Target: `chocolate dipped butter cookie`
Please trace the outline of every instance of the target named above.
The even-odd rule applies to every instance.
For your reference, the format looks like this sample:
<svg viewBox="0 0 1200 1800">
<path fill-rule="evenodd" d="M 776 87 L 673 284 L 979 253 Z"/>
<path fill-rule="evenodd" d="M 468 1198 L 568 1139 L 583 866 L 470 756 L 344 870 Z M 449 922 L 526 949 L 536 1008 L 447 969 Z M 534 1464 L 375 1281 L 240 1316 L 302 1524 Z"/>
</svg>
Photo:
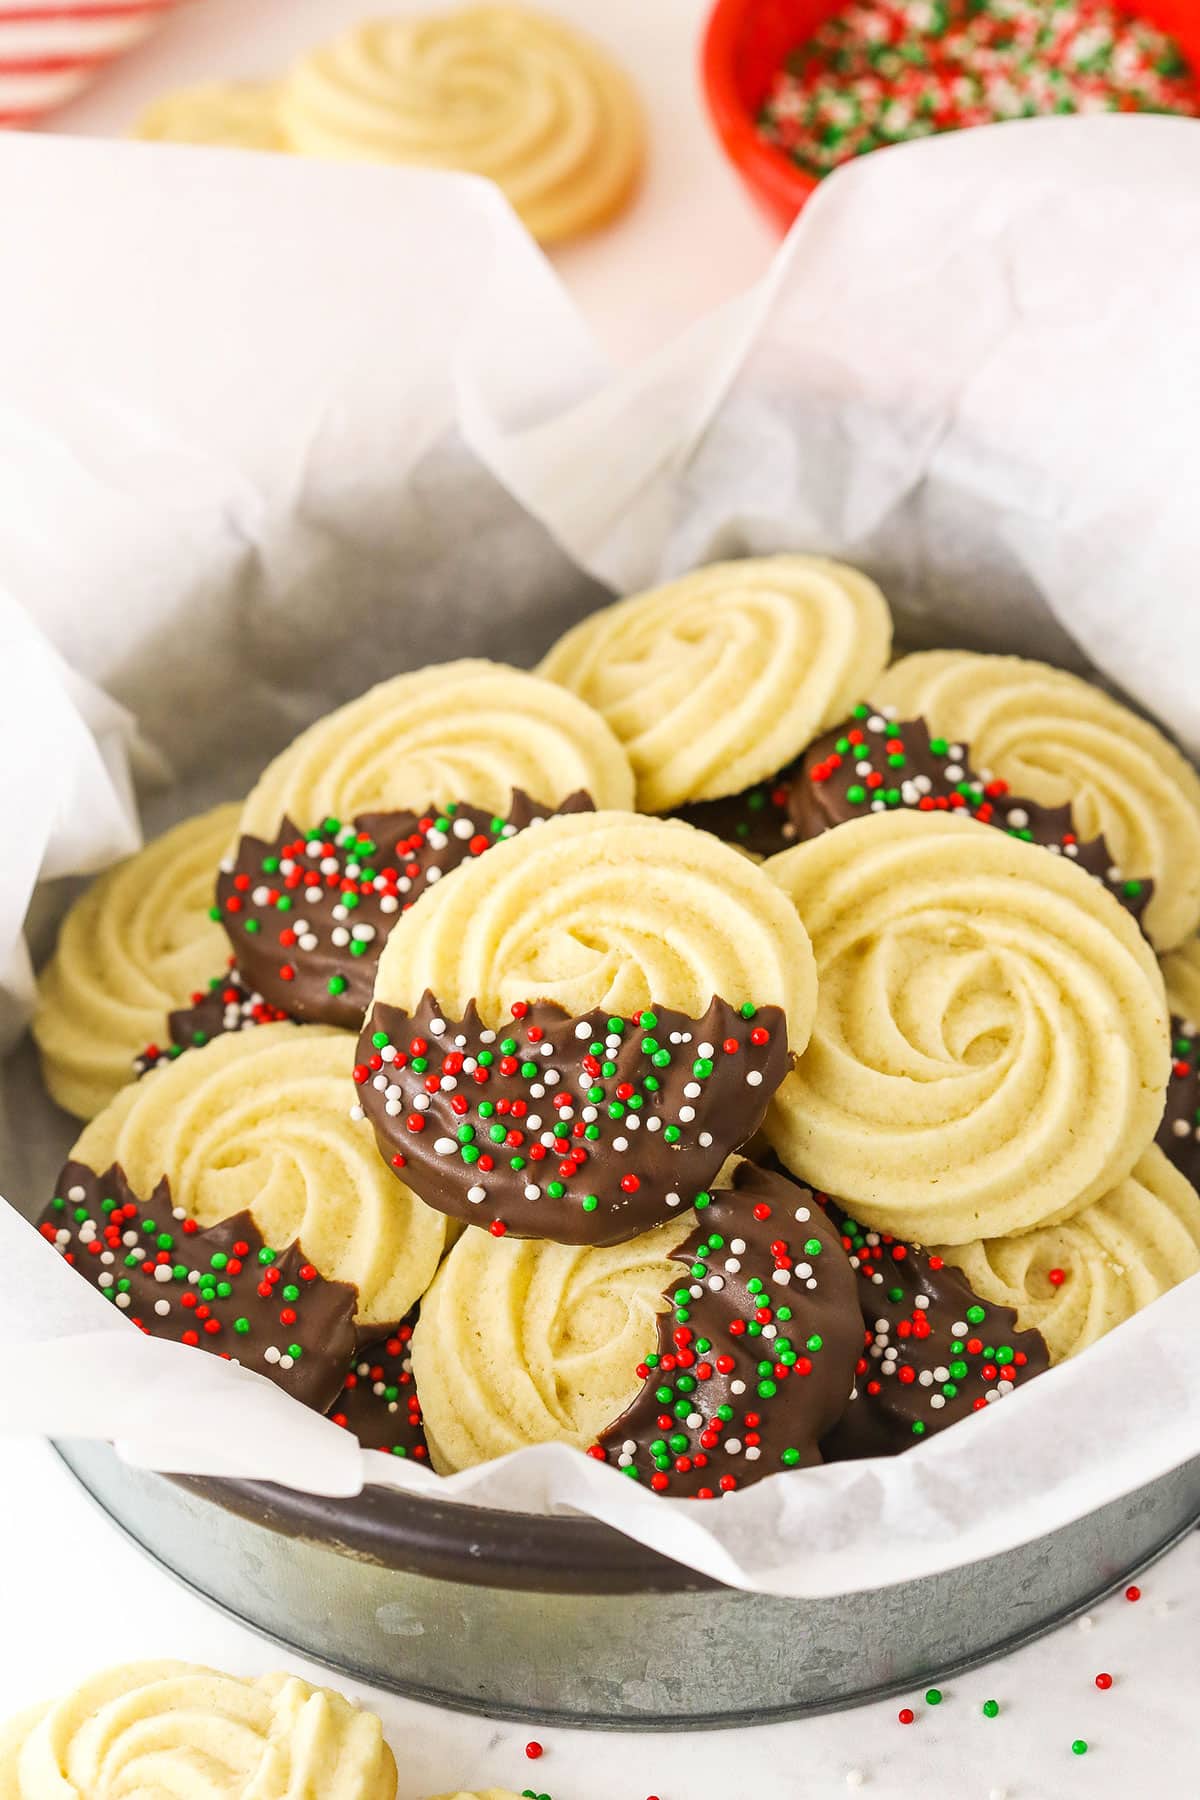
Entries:
<svg viewBox="0 0 1200 1800">
<path fill-rule="evenodd" d="M 133 1191 L 119 1165 L 100 1173 L 74 1160 L 66 1165 L 38 1227 L 67 1263 L 148 1335 L 209 1350 L 268 1377 L 309 1407 L 324 1412 L 342 1389 L 346 1366 L 355 1347 L 358 1294 L 354 1285 L 324 1278 L 296 1242 L 276 1249 L 267 1245 L 251 1214 L 244 1210 L 204 1230 L 173 1202 L 167 1178 L 144 1198 Z"/>
<path fill-rule="evenodd" d="M 694 1228 L 695 1215 L 689 1212 L 619 1245 L 582 1248 L 467 1229 L 449 1253 L 423 1300 L 412 1341 L 412 1363 L 433 1465 L 441 1473 L 452 1473 L 535 1443 L 560 1442 L 586 1448 L 609 1421 L 621 1413 L 639 1390 L 636 1369 L 655 1348 L 657 1314 L 669 1304 L 662 1293 L 677 1271 L 670 1255 Z"/>
<path fill-rule="evenodd" d="M 247 799 L 239 821 L 240 834 L 271 842 L 287 819 L 306 829 L 328 818 L 344 821 L 379 812 L 467 803 L 504 818 L 517 791 L 551 809 L 571 795 L 587 793 L 597 807 L 630 808 L 634 799 L 633 775 L 623 749 L 605 721 L 585 703 L 556 684 L 508 666 L 478 659 L 431 666 L 392 678 L 316 721 L 270 763 Z"/>
<path fill-rule="evenodd" d="M 974 772 L 969 746 L 932 735 L 924 719 L 898 721 L 862 702 L 843 723 L 812 744 L 787 787 L 786 804 L 795 840 L 807 840 L 867 814 L 910 808 L 919 812 L 957 812 L 995 826 L 1024 841 L 1041 845 L 1094 875 L 1135 918 L 1141 919 L 1153 895 L 1153 881 L 1126 877 L 1116 864 L 1103 837 L 1084 839 L 1077 830 L 1070 805 L 1047 806 L 1013 794 L 1004 779 Z"/>
<path fill-rule="evenodd" d="M 869 1229 L 824 1195 L 812 1199 L 825 1208 L 857 1277 L 861 1345 L 850 1403 L 821 1442 L 822 1454 L 830 1461 L 894 1454 L 996 1402 L 1050 1366 L 1049 1349 L 1037 1330 L 1020 1330 L 1014 1308 L 981 1297 L 942 1255 Z"/>
<path fill-rule="evenodd" d="M 1169 1071 L 1165 997 L 1156 959 L 1135 922 L 1100 885 L 1067 860 L 964 817 L 902 810 L 854 821 L 774 858 L 764 869 L 791 898 L 812 936 L 821 985 L 812 1040 L 769 1108 L 766 1131 L 774 1148 L 791 1172 L 842 1202 L 866 1225 L 920 1242 L 952 1243 L 1028 1230 L 1079 1211 L 1123 1180 L 1153 1139 L 1161 1117 Z"/>
<path fill-rule="evenodd" d="M 160 1041 L 169 1011 L 181 1005 L 220 966 L 225 950 L 222 934 L 209 916 L 216 865 L 228 845 L 239 812 L 235 805 L 222 805 L 172 828 L 140 851 L 99 876 L 65 916 L 55 952 L 40 977 L 32 1031 L 40 1053 L 44 1082 L 58 1104 L 86 1120 L 102 1109 L 133 1076 L 134 1059 L 147 1043 Z"/>
<path fill-rule="evenodd" d="M 746 859 L 683 824 L 609 813 L 554 819 L 497 847 L 430 893 L 396 924 L 380 959 L 373 1008 L 360 1040 L 356 1079 L 382 1153 L 429 1203 L 493 1228 L 578 1242 L 614 1243 L 685 1207 L 759 1125 L 766 1102 L 787 1071 L 789 1052 L 806 1043 L 815 997 L 811 952 L 803 927 L 784 896 Z"/>
<path fill-rule="evenodd" d="M 1055 1364 L 1077 1354 L 1200 1269 L 1200 1195 L 1154 1145 L 1143 1154 L 1129 1176 L 1106 1195 L 1064 1221 L 1016 1236 L 944 1248 L 939 1254 L 960 1269 L 980 1300 L 1014 1309 L 1019 1326 L 1041 1332 Z"/>
<path fill-rule="evenodd" d="M 249 1211 L 269 1247 L 278 1250 L 297 1240 L 323 1277 L 352 1284 L 358 1292 L 357 1324 L 372 1337 L 379 1336 L 403 1318 L 431 1280 L 446 1243 L 445 1216 L 425 1206 L 381 1161 L 346 1115 L 355 1039 L 328 1027 L 277 1023 L 215 1040 L 126 1089 L 81 1133 L 71 1159 L 99 1171 L 119 1163 L 135 1195 L 150 1195 L 165 1177 L 175 1205 L 204 1229 Z"/>
<path fill-rule="evenodd" d="M 267 1002 L 262 994 L 252 989 L 231 960 L 224 974 L 210 978 L 206 989 L 197 989 L 192 995 L 190 1004 L 167 1013 L 166 1042 L 149 1043 L 134 1060 L 133 1071 L 137 1077 L 168 1064 L 188 1049 L 202 1047 L 214 1038 L 248 1029 L 256 1025 L 281 1022 L 290 1017 L 286 1011 Z"/>
<path fill-rule="evenodd" d="M 658 1347 L 637 1366 L 642 1390 L 619 1417 L 602 1431 L 589 1453 L 668 1495 L 711 1499 L 772 1473 L 820 1463 L 819 1441 L 845 1413 L 862 1336 L 853 1271 L 835 1230 L 812 1196 L 782 1176 L 741 1161 L 730 1180 L 695 1217 L 696 1228 L 672 1255 L 683 1268 L 665 1296 L 670 1307 L 658 1315 Z"/>
<path fill-rule="evenodd" d="M 1123 878 L 1153 881 L 1154 891 L 1144 913 L 1145 931 L 1161 952 L 1180 945 L 1200 925 L 1200 776 L 1158 728 L 1092 684 L 1065 671 L 1025 658 L 934 650 L 902 658 L 865 690 L 906 718 L 924 718 L 932 731 L 970 746 L 976 765 L 1007 781 L 1012 791 L 1050 808 L 1068 805 L 1081 839 L 1103 837 Z"/>
<path fill-rule="evenodd" d="M 1186 944 L 1161 960 L 1171 1014 L 1172 1066 L 1165 1110 L 1155 1142 L 1193 1186 L 1200 1184 L 1200 938 L 1192 937 Z"/>
<path fill-rule="evenodd" d="M 602 714 L 625 747 L 637 775 L 639 809 L 656 813 L 732 795 L 767 779 L 799 754 L 818 732 L 844 715 L 858 694 L 870 690 L 890 654 L 892 622 L 885 598 L 872 581 L 850 566 L 812 555 L 779 555 L 708 565 L 664 586 L 613 603 L 569 630 L 543 659 L 539 673 L 569 688 Z"/>
<path fill-rule="evenodd" d="M 297 1800 L 300 1795 L 320 1796 L 320 1800 L 396 1800 L 395 1762 L 383 1738 L 380 1720 L 334 1692 L 281 1673 L 247 1680 L 183 1662 L 150 1661 L 121 1666 L 94 1676 L 51 1705 L 32 1709 L 0 1731 L 0 1800 L 184 1800 Z"/>
<path fill-rule="evenodd" d="M 427 1462 L 428 1454 L 421 1409 L 411 1365 L 411 1341 L 417 1312 L 415 1308 L 393 1333 L 364 1344 L 356 1352 L 342 1388 L 328 1412 L 334 1423 L 352 1432 L 364 1449 Z"/>
<path fill-rule="evenodd" d="M 317 828 L 301 831 L 287 818 L 271 842 L 243 835 L 234 856 L 221 864 L 214 910 L 230 940 L 242 979 L 288 1016 L 359 1030 L 370 1000 L 380 953 L 397 918 L 446 874 L 555 811 L 570 813 L 593 810 L 587 794 L 569 795 L 558 809 L 544 807 L 517 792 L 502 818 L 481 807 L 453 801 L 445 807 L 361 815 L 348 824 L 326 817 Z"/>
<path fill-rule="evenodd" d="M 412 1015 L 377 1004 L 359 1046 L 360 1103 L 388 1160 L 429 1204 L 466 1223 L 569 1243 L 613 1244 L 651 1228 L 709 1186 L 732 1151 L 753 1136 L 790 1065 L 784 1017 L 779 1007 L 733 1007 L 717 999 L 698 1020 L 675 1010 L 646 1008 L 626 1019 L 596 1008 L 576 1018 L 551 1001 L 517 1002 L 500 1029 L 485 1027 L 473 1005 L 463 1020 L 446 1019 L 428 993 Z"/>
</svg>

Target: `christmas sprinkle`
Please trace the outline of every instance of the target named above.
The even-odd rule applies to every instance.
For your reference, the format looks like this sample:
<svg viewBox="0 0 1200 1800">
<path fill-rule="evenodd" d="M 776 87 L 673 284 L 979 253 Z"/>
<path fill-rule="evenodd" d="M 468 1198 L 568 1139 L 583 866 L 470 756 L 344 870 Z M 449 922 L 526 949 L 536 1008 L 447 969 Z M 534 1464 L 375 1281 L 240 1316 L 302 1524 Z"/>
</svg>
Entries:
<svg viewBox="0 0 1200 1800">
<path fill-rule="evenodd" d="M 421 1410 L 412 1373 L 410 1348 L 416 1316 L 416 1308 L 393 1333 L 362 1348 L 355 1355 L 343 1389 L 329 1411 L 334 1423 L 350 1431 L 365 1449 L 425 1463 L 429 1461 Z"/>
<path fill-rule="evenodd" d="M 1196 81 L 1176 43 L 1146 22 L 1126 16 L 1103 0 L 861 0 L 842 9 L 785 59 L 759 112 L 758 125 L 763 138 L 785 151 L 801 170 L 819 180 L 846 162 L 878 148 L 967 127 L 1038 116 L 1131 112 L 1196 115 L 1200 108 Z"/>
</svg>

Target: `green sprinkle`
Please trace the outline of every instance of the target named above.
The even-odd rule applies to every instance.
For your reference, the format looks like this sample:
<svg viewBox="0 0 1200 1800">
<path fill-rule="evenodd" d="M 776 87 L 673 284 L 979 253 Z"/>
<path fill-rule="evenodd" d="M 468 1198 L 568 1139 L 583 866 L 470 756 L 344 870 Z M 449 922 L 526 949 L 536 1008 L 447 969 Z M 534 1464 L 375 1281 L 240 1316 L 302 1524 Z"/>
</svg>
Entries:
<svg viewBox="0 0 1200 1800">
<path fill-rule="evenodd" d="M 999 1703 L 993 1699 L 989 1699 L 983 1703 L 982 1710 L 983 1715 L 988 1718 L 993 1718 L 997 1716 L 1000 1710 Z"/>
</svg>

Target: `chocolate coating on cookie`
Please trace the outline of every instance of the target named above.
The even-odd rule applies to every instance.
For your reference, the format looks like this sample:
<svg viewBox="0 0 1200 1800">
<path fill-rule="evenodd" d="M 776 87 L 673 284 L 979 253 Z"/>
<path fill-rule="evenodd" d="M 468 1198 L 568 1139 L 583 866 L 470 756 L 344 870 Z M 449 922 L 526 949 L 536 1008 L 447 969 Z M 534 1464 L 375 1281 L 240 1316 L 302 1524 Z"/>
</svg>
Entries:
<svg viewBox="0 0 1200 1800">
<path fill-rule="evenodd" d="M 411 1364 L 410 1345 L 417 1313 L 415 1308 L 393 1332 L 365 1344 L 356 1355 L 341 1392 L 330 1409 L 330 1418 L 356 1437 L 363 1448 L 428 1463 L 428 1449 Z"/>
<path fill-rule="evenodd" d="M 812 1197 L 786 1178 L 743 1162 L 736 1169 L 730 1189 L 717 1190 L 699 1214 L 699 1227 L 673 1255 L 687 1270 L 679 1285 L 666 1291 L 673 1309 L 659 1316 L 658 1352 L 636 1371 L 645 1385 L 636 1399 L 588 1452 L 662 1492 L 680 1497 L 714 1498 L 784 1469 L 811 1466 L 822 1461 L 818 1443 L 846 1408 L 861 1334 L 854 1276 L 835 1229 Z"/>
<path fill-rule="evenodd" d="M 851 717 L 810 745 L 789 788 L 788 811 L 797 839 L 807 840 L 867 813 L 907 807 L 923 811 L 958 811 L 1068 857 L 1103 883 L 1126 910 L 1140 920 L 1153 893 L 1152 881 L 1128 879 L 1116 868 L 1103 837 L 1083 841 L 1074 830 L 1070 806 L 1048 807 L 1011 795 L 1006 782 L 977 773 L 969 767 L 967 747 L 932 735 L 924 720 L 897 722 L 866 704 L 860 704 Z"/>
<path fill-rule="evenodd" d="M 278 1251 L 267 1247 L 251 1215 L 245 1211 L 203 1231 L 172 1205 L 169 1183 L 164 1177 L 148 1200 L 133 1194 L 119 1165 L 100 1175 L 82 1163 L 68 1162 L 61 1174 L 57 1194 L 39 1220 L 39 1229 L 70 1265 L 148 1335 L 209 1350 L 263 1374 L 304 1403 L 323 1413 L 340 1392 L 356 1341 L 357 1289 L 351 1284 L 324 1279 L 296 1243 Z"/>
<path fill-rule="evenodd" d="M 1200 1186 L 1200 1033 L 1193 1022 L 1173 1015 L 1171 1020 L 1172 1042 L 1172 1071 L 1163 1118 L 1156 1137 L 1156 1142 L 1176 1168 L 1195 1186 Z"/>
<path fill-rule="evenodd" d="M 423 812 L 395 811 L 359 815 L 349 824 L 330 818 L 306 834 L 286 817 L 274 841 L 242 836 L 233 860 L 219 871 L 214 915 L 227 931 L 243 980 L 291 1018 L 359 1030 L 370 1002 L 379 958 L 395 920 L 442 876 L 533 823 L 554 815 L 594 810 L 590 797 L 580 792 L 569 797 L 557 808 L 543 808 L 518 790 L 506 820 L 465 802 Z"/>
<path fill-rule="evenodd" d="M 769 782 L 761 783 L 740 793 L 719 799 L 685 805 L 669 815 L 682 820 L 756 856 L 770 857 L 791 846 L 797 839 L 797 831 L 789 811 L 792 786 L 799 774 L 800 762 L 796 760 Z"/>
<path fill-rule="evenodd" d="M 813 1201 L 825 1207 L 857 1276 L 863 1335 L 853 1397 L 840 1420 L 822 1441 L 822 1452 L 828 1462 L 895 1454 L 1002 1398 L 1050 1366 L 1049 1350 L 1039 1332 L 1017 1330 L 1015 1310 L 980 1300 L 961 1273 L 935 1255 L 859 1225 L 834 1202 L 818 1194 Z"/>
<path fill-rule="evenodd" d="M 231 960 L 226 974 L 211 978 L 207 992 L 193 993 L 191 1006 L 167 1014 L 167 1045 L 150 1044 L 134 1061 L 134 1074 L 139 1077 L 177 1057 L 189 1048 L 201 1047 L 216 1037 L 262 1024 L 279 1022 L 290 1016 L 282 1009 L 272 1005 L 248 985 Z"/>
<path fill-rule="evenodd" d="M 573 1244 L 608 1245 L 628 1240 L 696 1201 L 729 1156 L 759 1128 L 772 1095 L 790 1069 L 786 1021 L 778 1006 L 736 1008 L 717 998 L 699 1019 L 660 1006 L 623 1019 L 598 1009 L 573 1017 L 553 1002 L 516 1003 L 510 1025 L 491 1031 L 471 1005 L 461 1021 L 444 1017 L 435 997 L 426 992 L 414 1014 L 377 1002 L 360 1039 L 355 1081 L 382 1153 L 421 1200 L 453 1217 L 503 1233 Z"/>
</svg>

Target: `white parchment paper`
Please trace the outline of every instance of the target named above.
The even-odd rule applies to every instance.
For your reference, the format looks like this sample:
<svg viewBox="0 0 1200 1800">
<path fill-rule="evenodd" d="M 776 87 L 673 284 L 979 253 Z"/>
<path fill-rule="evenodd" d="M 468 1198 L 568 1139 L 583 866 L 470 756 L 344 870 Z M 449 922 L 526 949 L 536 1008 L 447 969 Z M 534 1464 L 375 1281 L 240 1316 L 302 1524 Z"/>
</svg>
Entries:
<svg viewBox="0 0 1200 1800">
<path fill-rule="evenodd" d="M 48 942 L 67 884 L 135 844 L 134 776 L 151 827 L 244 787 L 299 725 L 386 674 L 466 650 L 528 663 L 611 586 L 626 590 L 710 556 L 793 547 L 847 554 L 882 580 L 907 641 L 1012 648 L 1105 672 L 1200 750 L 1200 638 L 1195 571 L 1200 519 L 1200 127 L 1190 122 L 1120 119 L 1001 127 L 872 157 L 825 185 L 763 284 L 629 376 L 610 375 L 542 259 L 492 190 L 471 180 L 183 150 L 7 139 L 0 153 L 0 783 L 11 840 L 0 873 L 0 1023 L 13 1035 L 30 993 L 21 919 L 36 953 Z M 545 1446 L 451 1479 L 372 1454 L 253 1374 L 139 1334 L 72 1275 L 23 1220 L 42 1206 L 75 1128 L 43 1096 L 27 1041 L 0 1066 L 0 1261 L 0 1429 L 109 1437 L 148 1468 L 253 1475 L 343 1496 L 369 1478 L 518 1509 L 585 1511 L 717 1578 L 767 1592 L 819 1595 L 895 1582 L 1011 1547 L 1200 1455 L 1200 1399 L 1190 1358 L 1198 1277 L 1072 1363 L 907 1456 L 777 1477 L 709 1507 L 658 1498 L 563 1446 Z"/>
</svg>

